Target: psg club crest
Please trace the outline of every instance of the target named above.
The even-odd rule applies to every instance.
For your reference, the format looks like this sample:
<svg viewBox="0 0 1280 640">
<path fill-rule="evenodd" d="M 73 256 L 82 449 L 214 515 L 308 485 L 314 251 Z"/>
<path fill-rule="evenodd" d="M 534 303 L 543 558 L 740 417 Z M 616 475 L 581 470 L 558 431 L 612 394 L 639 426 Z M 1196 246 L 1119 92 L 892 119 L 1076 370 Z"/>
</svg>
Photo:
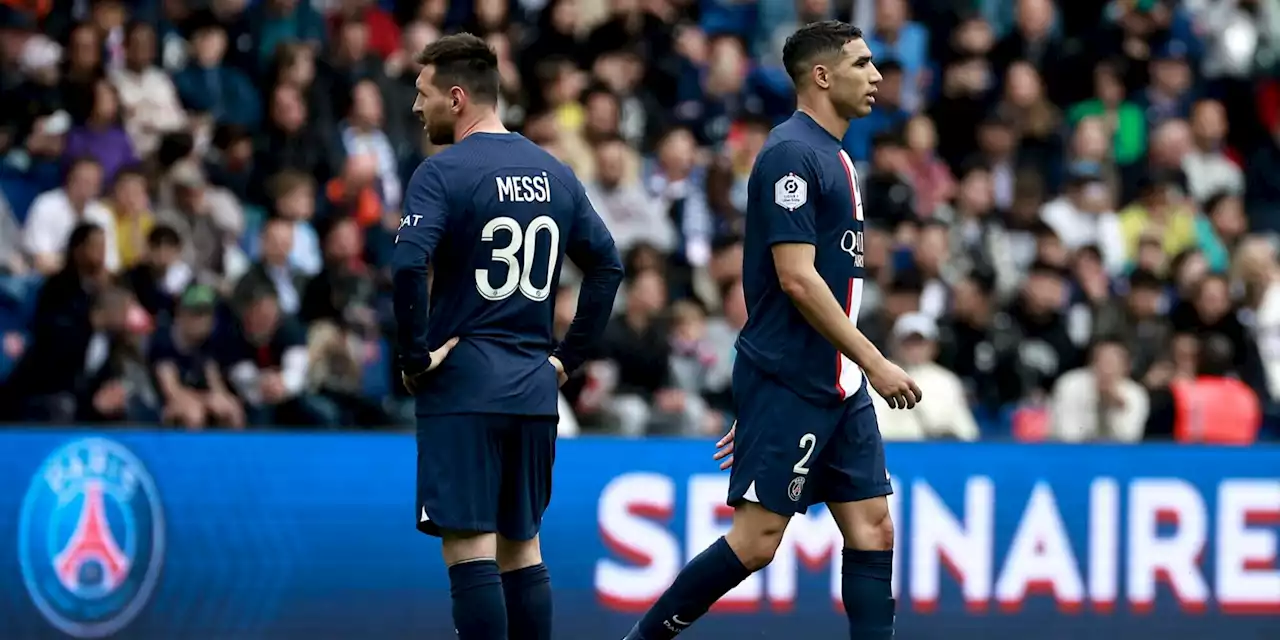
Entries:
<svg viewBox="0 0 1280 640">
<path fill-rule="evenodd" d="M 53 626 L 74 638 L 103 638 L 122 630 L 142 611 L 157 584 L 164 559 L 164 522 L 159 494 L 151 476 L 138 459 L 121 444 L 102 438 L 85 438 L 65 445 L 46 458 L 26 493 L 19 523 L 19 557 L 25 585 L 36 607 Z"/>
</svg>

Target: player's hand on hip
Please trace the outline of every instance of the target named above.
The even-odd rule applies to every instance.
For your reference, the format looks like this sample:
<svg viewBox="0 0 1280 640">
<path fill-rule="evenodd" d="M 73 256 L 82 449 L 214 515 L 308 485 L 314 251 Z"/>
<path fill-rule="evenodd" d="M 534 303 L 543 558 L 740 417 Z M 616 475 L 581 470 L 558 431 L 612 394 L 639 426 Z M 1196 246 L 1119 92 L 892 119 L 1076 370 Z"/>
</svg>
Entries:
<svg viewBox="0 0 1280 640">
<path fill-rule="evenodd" d="M 729 469 L 733 463 L 734 444 L 736 432 L 736 421 L 734 421 L 728 433 L 720 440 L 716 444 L 718 450 L 713 457 L 714 460 L 723 460 L 720 464 L 720 469 L 723 470 Z"/>
<path fill-rule="evenodd" d="M 558 387 L 562 387 L 566 383 L 568 376 L 564 369 L 562 361 L 556 356 L 553 355 L 548 357 L 548 360 L 555 370 L 557 374 L 557 383 Z"/>
<path fill-rule="evenodd" d="M 901 367 L 885 359 L 881 366 L 866 371 L 869 383 L 887 402 L 890 408 L 897 409 L 911 409 L 922 400 L 922 393 L 919 387 Z"/>
<path fill-rule="evenodd" d="M 455 337 L 450 339 L 440 347 L 430 353 L 430 364 L 427 371 L 432 371 L 439 367 L 441 363 L 445 360 L 451 351 L 459 343 L 459 338 Z"/>
<path fill-rule="evenodd" d="M 447 357 L 453 348 L 457 345 L 459 338 L 455 337 L 450 339 L 440 347 L 429 353 L 430 364 L 426 370 L 417 373 L 411 374 L 407 372 L 402 372 L 402 382 L 406 389 L 411 395 L 417 392 L 417 379 L 423 374 L 437 369 L 440 365 Z"/>
</svg>

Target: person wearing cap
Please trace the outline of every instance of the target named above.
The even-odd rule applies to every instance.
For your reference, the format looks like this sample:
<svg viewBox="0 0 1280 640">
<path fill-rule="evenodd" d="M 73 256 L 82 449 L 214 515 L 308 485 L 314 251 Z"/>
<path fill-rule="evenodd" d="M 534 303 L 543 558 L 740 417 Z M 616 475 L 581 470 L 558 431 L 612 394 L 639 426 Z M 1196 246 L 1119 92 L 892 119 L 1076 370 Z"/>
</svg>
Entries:
<svg viewBox="0 0 1280 640">
<path fill-rule="evenodd" d="M 932 318 L 922 313 L 909 313 L 898 318 L 892 329 L 892 357 L 917 383 L 930 399 L 929 403 L 920 403 L 912 412 L 891 411 L 885 401 L 876 394 L 872 398 L 883 437 L 888 440 L 956 439 L 970 442 L 979 438 L 979 429 L 968 404 L 964 387 L 959 377 L 936 362 L 938 351 L 938 327 Z"/>
<path fill-rule="evenodd" d="M 244 412 L 239 400 L 229 391 L 208 342 L 214 327 L 214 314 L 218 299 L 216 291 L 207 285 L 193 285 L 185 290 L 178 301 L 175 316 L 171 326 L 164 327 L 152 334 L 148 355 L 157 386 L 163 399 L 162 420 L 193 430 L 213 424 L 242 429 L 245 419 Z"/>
<path fill-rule="evenodd" d="M 1127 262 L 1127 252 L 1123 233 L 1119 220 L 1112 207 L 1112 195 L 1103 175 L 1103 169 L 1099 164 L 1087 161 L 1077 161 L 1068 168 L 1068 177 L 1065 193 L 1042 206 L 1040 216 L 1045 223 L 1052 227 L 1067 249 L 1073 251 L 1088 245 L 1097 245 L 1108 274 L 1117 275 L 1123 271 Z"/>
</svg>

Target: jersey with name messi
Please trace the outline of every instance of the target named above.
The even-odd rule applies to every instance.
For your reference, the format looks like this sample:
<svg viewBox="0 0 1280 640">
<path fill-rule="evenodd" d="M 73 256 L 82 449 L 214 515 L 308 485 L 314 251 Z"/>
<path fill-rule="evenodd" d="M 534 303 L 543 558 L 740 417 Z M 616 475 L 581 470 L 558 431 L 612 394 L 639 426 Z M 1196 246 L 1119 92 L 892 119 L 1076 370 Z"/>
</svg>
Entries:
<svg viewBox="0 0 1280 640">
<path fill-rule="evenodd" d="M 780 285 L 772 252 L 774 244 L 803 243 L 815 246 L 815 267 L 852 324 L 856 324 L 863 294 L 864 272 L 863 209 L 854 165 L 840 142 L 805 113 L 797 111 L 791 118 L 774 128 L 757 158 L 749 178 L 743 265 L 743 284 L 749 318 L 738 339 L 738 353 L 807 400 L 820 404 L 833 404 L 852 398 L 869 403 L 862 371 L 810 325 Z"/>
<path fill-rule="evenodd" d="M 405 212 L 397 240 L 397 252 L 409 250 L 406 242 L 428 254 L 432 271 L 429 310 L 425 328 L 425 344 L 435 348 L 454 336 L 461 340 L 438 368 L 420 377 L 417 396 L 417 415 L 481 413 L 548 416 L 558 415 L 558 379 L 547 358 L 556 346 L 553 330 L 555 300 L 565 256 L 585 270 L 604 261 L 617 260 L 613 238 L 589 202 L 581 184 L 568 167 L 518 133 L 474 133 L 425 161 L 416 171 L 406 191 Z"/>
</svg>

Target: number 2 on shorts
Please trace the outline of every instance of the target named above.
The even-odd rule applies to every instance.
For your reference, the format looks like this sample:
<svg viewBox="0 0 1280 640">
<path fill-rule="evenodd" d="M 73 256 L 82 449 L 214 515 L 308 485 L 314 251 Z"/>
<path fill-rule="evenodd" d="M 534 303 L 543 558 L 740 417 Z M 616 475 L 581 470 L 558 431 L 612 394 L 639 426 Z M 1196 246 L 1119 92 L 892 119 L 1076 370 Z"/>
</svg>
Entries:
<svg viewBox="0 0 1280 640">
<path fill-rule="evenodd" d="M 808 464 L 816 446 L 817 440 L 816 436 L 812 433 L 806 433 L 800 438 L 798 447 L 804 450 L 804 455 L 793 467 L 793 473 L 800 475 L 807 475 L 809 472 Z"/>
</svg>

